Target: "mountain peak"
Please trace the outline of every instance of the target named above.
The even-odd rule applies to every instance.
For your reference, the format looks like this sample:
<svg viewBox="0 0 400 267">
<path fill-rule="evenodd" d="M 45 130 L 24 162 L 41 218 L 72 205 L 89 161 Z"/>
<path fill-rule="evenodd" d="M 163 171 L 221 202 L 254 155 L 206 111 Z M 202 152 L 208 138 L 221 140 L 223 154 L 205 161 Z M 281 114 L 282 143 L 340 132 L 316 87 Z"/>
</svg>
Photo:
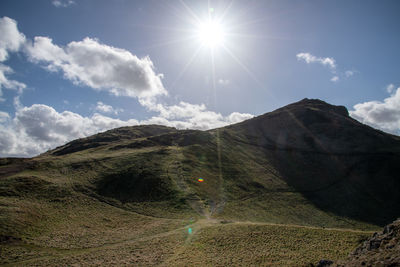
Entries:
<svg viewBox="0 0 400 267">
<path fill-rule="evenodd" d="M 241 134 L 256 144 L 273 148 L 310 151 L 322 153 L 342 153 L 376 151 L 380 150 L 384 147 L 388 148 L 392 142 L 396 142 L 393 137 L 362 124 L 350 117 L 347 109 L 343 106 L 332 105 L 318 99 L 305 99 L 288 105 L 271 112 L 267 113 L 246 121 L 227 127 L 228 129 L 232 129 Z"/>
<path fill-rule="evenodd" d="M 283 109 L 304 108 L 315 110 L 319 110 L 327 112 L 332 112 L 342 116 L 348 117 L 349 113 L 346 107 L 342 106 L 338 106 L 329 104 L 319 99 L 311 99 L 305 98 L 301 100 L 292 104 L 290 104 L 282 108 Z"/>
</svg>

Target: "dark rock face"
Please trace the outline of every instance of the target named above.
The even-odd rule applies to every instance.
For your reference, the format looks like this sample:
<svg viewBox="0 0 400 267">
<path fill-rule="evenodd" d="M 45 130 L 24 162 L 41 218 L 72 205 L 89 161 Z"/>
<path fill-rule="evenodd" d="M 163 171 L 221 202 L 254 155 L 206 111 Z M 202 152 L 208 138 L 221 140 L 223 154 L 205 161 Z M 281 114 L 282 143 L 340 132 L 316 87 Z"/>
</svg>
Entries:
<svg viewBox="0 0 400 267">
<path fill-rule="evenodd" d="M 321 259 L 316 267 L 325 267 L 330 266 L 334 263 L 332 262 L 334 261 L 328 260 L 323 259 L 322 261 Z"/>
<path fill-rule="evenodd" d="M 17 242 L 21 242 L 22 241 L 21 238 L 10 236 L 4 235 L 0 235 L 0 244 L 8 244 Z"/>
<path fill-rule="evenodd" d="M 355 250 L 349 257 L 346 261 L 340 262 L 335 266 L 400 266 L 400 218 L 394 222 L 384 227 L 383 231 L 380 233 L 374 233 L 372 237 L 365 241 L 358 247 Z"/>
<path fill-rule="evenodd" d="M 347 117 L 349 116 L 348 110 L 344 106 L 340 106 L 330 105 L 323 101 L 318 99 L 310 99 L 306 98 L 294 104 L 306 106 L 312 106 L 329 112 L 333 112 L 337 114 L 342 116 Z"/>
</svg>

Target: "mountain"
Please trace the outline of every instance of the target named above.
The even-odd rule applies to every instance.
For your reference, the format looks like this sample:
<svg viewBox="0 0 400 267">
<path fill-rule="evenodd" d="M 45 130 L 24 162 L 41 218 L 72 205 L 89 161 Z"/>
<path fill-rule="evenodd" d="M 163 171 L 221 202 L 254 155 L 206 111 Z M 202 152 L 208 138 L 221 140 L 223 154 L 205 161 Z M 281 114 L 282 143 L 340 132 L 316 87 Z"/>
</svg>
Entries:
<svg viewBox="0 0 400 267">
<path fill-rule="evenodd" d="M 350 118 L 345 107 L 331 105 L 319 100 L 305 99 L 274 111 L 234 125 L 208 131 L 180 130 L 169 127 L 153 125 L 118 128 L 74 141 L 31 159 L 0 158 L 0 247 L 3 251 L 0 262 L 25 264 L 54 265 L 81 263 L 93 253 L 105 264 L 125 264 L 115 260 L 114 252 L 119 255 L 129 248 L 142 251 L 132 264 L 147 265 L 159 264 L 172 265 L 183 261 L 190 265 L 196 265 L 195 255 L 215 266 L 215 259 L 225 260 L 217 255 L 213 257 L 188 253 L 188 249 L 218 248 L 211 242 L 228 242 L 222 255 L 240 248 L 230 244 L 247 240 L 240 249 L 246 252 L 256 239 L 260 248 L 269 243 L 259 238 L 249 240 L 237 235 L 242 232 L 247 234 L 260 233 L 279 234 L 276 240 L 288 240 L 288 244 L 305 240 L 305 236 L 314 236 L 309 242 L 317 246 L 330 235 L 335 253 L 322 250 L 331 259 L 343 258 L 367 232 L 394 220 L 400 213 L 400 180 L 397 175 L 400 170 L 400 138 L 374 129 Z M 305 264 L 325 256 L 319 252 L 304 253 L 305 248 L 292 248 L 300 253 L 290 261 Z M 259 260 L 271 261 L 261 252 L 247 263 L 254 264 Z M 197 235 L 190 245 L 181 247 L 192 239 L 185 231 L 189 228 Z M 291 263 L 274 261 L 275 265 Z"/>
<path fill-rule="evenodd" d="M 400 181 L 397 177 L 400 170 L 400 138 L 368 127 L 349 117 L 345 107 L 329 105 L 322 101 L 305 99 L 301 101 L 239 124 L 227 127 L 233 131 L 250 145 L 262 147 L 267 158 L 279 172 L 285 182 L 321 209 L 343 216 L 365 221 L 382 226 L 396 218 L 399 214 L 400 195 L 395 193 L 400 187 Z"/>
</svg>

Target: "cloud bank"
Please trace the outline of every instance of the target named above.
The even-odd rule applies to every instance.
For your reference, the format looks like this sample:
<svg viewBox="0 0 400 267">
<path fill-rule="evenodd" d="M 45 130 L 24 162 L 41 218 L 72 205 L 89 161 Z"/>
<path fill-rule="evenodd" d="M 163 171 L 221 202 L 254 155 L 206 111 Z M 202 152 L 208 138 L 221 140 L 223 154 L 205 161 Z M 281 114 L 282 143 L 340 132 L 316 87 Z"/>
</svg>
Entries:
<svg viewBox="0 0 400 267">
<path fill-rule="evenodd" d="M 96 133 L 119 127 L 152 124 L 166 125 L 180 129 L 199 129 L 204 130 L 224 126 L 230 124 L 239 122 L 253 117 L 253 115 L 240 113 L 235 112 L 227 116 L 222 116 L 221 114 L 206 110 L 205 105 L 194 105 L 182 102 L 178 105 L 174 106 L 169 106 L 164 113 L 146 120 L 140 121 L 134 119 L 124 120 L 116 119 L 96 113 L 89 117 L 85 117 L 73 112 L 69 111 L 58 112 L 53 108 L 49 106 L 40 104 L 35 104 L 29 107 L 20 107 L 17 111 L 13 120 L 7 112 L 0 112 L 0 154 L 2 157 L 9 156 L 23 156 L 21 157 L 33 156 L 66 143 L 75 139 L 92 135 Z"/>
<path fill-rule="evenodd" d="M 137 125 L 138 121 L 133 119 L 125 121 L 110 118 L 96 113 L 90 117 L 84 117 L 76 113 L 66 111 L 59 113 L 53 108 L 46 105 L 35 104 L 29 107 L 24 107 L 17 111 L 14 118 L 11 121 L 9 114 L 0 114 L 0 118 L 3 118 L 3 124 L 0 125 L 0 154 L 3 156 L 33 156 L 72 140 L 88 136 L 93 134 L 120 126 Z"/>
</svg>

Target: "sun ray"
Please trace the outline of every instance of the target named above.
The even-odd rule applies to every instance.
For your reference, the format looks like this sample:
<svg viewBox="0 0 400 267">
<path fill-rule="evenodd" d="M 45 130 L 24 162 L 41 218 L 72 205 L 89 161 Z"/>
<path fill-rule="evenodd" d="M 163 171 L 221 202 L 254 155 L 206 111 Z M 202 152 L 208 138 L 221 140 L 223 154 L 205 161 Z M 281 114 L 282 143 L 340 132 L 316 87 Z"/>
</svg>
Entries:
<svg viewBox="0 0 400 267">
<path fill-rule="evenodd" d="M 218 187 L 219 197 L 218 202 L 216 199 L 216 203 L 218 203 L 215 208 L 222 209 L 224 208 L 225 198 L 225 194 L 224 181 L 222 171 L 222 166 L 221 145 L 221 141 L 219 129 L 216 129 L 216 137 L 217 149 L 218 171 Z M 217 98 L 216 83 L 215 58 L 214 51 L 215 50 L 211 49 L 211 56 L 212 78 L 213 87 L 214 99 L 214 105 L 217 106 L 218 104 Z M 211 209 L 211 213 L 215 212 Z"/>
<path fill-rule="evenodd" d="M 192 63 L 199 53 L 201 49 L 201 46 L 199 46 L 188 61 L 182 69 L 181 71 L 171 85 L 171 87 L 174 87 L 175 85 L 181 78 L 188 68 Z"/>
<path fill-rule="evenodd" d="M 288 41 L 295 40 L 294 38 L 283 37 L 279 37 L 262 35 L 250 34 L 232 33 L 227 33 L 226 36 L 229 37 L 236 37 L 252 39 L 267 40 L 286 40 Z M 299 39 L 295 39 L 297 40 Z"/>
<path fill-rule="evenodd" d="M 220 20 L 223 21 L 226 15 L 232 6 L 234 1 L 232 0 L 231 0 L 229 4 L 225 9 L 223 12 L 220 17 Z"/>
<path fill-rule="evenodd" d="M 223 45 L 224 50 L 235 60 L 238 65 L 242 67 L 242 69 L 246 71 L 246 72 L 253 80 L 255 82 L 260 86 L 263 88 L 264 86 L 255 75 L 245 64 L 241 62 L 239 58 L 236 57 L 233 53 L 227 46 Z"/>
<path fill-rule="evenodd" d="M 187 33 L 191 31 L 186 28 L 168 27 L 164 26 L 146 25 L 136 24 L 132 26 L 143 28 L 153 29 L 160 30 L 165 30 L 178 32 Z"/>
<path fill-rule="evenodd" d="M 185 8 L 192 17 L 195 20 L 196 24 L 200 24 L 201 23 L 201 19 L 192 11 L 190 7 L 185 4 L 183 0 L 180 0 L 180 2 Z"/>
<path fill-rule="evenodd" d="M 154 43 L 151 45 L 146 45 L 142 47 L 139 47 L 138 50 L 147 50 L 151 48 L 154 48 L 163 47 L 179 43 L 184 43 L 190 41 L 194 39 L 194 37 L 186 37 L 184 38 L 176 39 L 163 42 L 155 43 Z"/>
</svg>

